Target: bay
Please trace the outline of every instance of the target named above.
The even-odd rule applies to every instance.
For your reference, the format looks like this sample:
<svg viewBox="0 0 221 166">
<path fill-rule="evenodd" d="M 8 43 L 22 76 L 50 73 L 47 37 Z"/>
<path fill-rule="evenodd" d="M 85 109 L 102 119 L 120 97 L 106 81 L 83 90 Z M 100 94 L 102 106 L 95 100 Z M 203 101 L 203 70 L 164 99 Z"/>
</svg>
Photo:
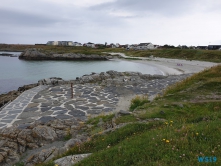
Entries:
<svg viewBox="0 0 221 166">
<path fill-rule="evenodd" d="M 91 74 L 91 72 L 99 73 L 101 72 L 105 72 L 109 70 L 113 70 L 121 72 L 128 71 L 133 71 L 140 72 L 144 74 L 163 74 L 160 70 L 155 67 L 139 63 L 116 59 L 118 60 L 100 61 L 31 61 L 21 60 L 17 58 L 19 57 L 14 57 L 0 56 L 0 94 L 5 93 L 12 90 L 17 90 L 17 88 L 26 84 L 37 83 L 41 79 L 53 77 L 60 77 L 66 80 L 76 79 L 76 77 L 80 77 L 86 74 Z M 17 52 L 11 53 L 13 52 L 5 52 L 10 53 L 18 56 L 21 54 Z"/>
</svg>

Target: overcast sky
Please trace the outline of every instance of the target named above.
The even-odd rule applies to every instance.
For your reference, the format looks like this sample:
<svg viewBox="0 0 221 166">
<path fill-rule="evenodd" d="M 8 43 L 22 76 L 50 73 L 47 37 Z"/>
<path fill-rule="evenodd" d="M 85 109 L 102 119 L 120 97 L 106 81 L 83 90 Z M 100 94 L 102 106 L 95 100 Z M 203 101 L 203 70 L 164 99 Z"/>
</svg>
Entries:
<svg viewBox="0 0 221 166">
<path fill-rule="evenodd" d="M 83 43 L 89 42 L 100 43 L 106 43 L 135 44 L 145 42 L 162 45 L 166 44 L 173 45 L 196 45 L 194 46 L 202 45 L 217 44 L 221 45 L 221 0 L 2 0 L 0 6 L 0 43 L 15 44 L 26 44 L 45 43 L 52 40 L 57 41 L 75 41 Z"/>
</svg>

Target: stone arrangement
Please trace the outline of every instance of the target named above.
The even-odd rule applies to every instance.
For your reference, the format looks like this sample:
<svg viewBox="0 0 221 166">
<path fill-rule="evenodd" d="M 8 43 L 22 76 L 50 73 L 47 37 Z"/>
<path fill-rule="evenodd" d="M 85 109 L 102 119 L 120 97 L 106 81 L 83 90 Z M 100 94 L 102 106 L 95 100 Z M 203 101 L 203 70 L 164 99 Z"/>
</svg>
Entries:
<svg viewBox="0 0 221 166">
<path fill-rule="evenodd" d="M 119 100 L 129 95 L 147 95 L 150 97 L 158 94 L 162 94 L 162 90 L 168 86 L 189 77 L 191 74 L 167 76 L 141 74 L 136 72 L 123 72 L 109 71 L 98 74 L 94 73 L 80 77 L 75 80 L 67 81 L 57 78 L 46 79 L 39 81 L 39 86 L 24 92 L 15 100 L 7 105 L 0 113 L 0 141 L 0 165 L 6 165 L 18 161 L 20 156 L 28 150 L 33 149 L 33 150 L 38 149 L 59 140 L 63 138 L 68 134 L 71 134 L 72 138 L 78 140 L 78 142 L 87 140 L 87 136 L 83 136 L 83 138 L 79 140 L 78 137 L 82 137 L 82 135 L 78 136 L 78 132 L 80 124 L 87 120 L 89 116 L 96 116 L 102 114 L 111 113 L 118 111 L 123 114 L 126 112 L 123 110 L 118 110 L 118 106 Z M 63 143 L 63 147 L 53 147 L 47 148 L 33 154 L 25 161 L 27 165 L 31 166 L 37 163 L 46 162 L 54 156 L 64 152 L 71 143 L 70 142 L 65 146 Z M 71 156 L 57 161 L 60 163 L 71 160 L 74 162 L 76 156 Z"/>
</svg>

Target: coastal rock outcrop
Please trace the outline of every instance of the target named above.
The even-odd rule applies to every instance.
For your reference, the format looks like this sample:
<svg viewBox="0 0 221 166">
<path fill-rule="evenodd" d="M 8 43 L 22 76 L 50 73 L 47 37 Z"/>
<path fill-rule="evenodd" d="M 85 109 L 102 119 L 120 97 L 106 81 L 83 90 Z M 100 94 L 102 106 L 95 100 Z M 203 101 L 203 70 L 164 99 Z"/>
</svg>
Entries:
<svg viewBox="0 0 221 166">
<path fill-rule="evenodd" d="M 56 77 L 51 77 L 51 78 L 39 80 L 38 83 L 38 85 L 59 85 L 64 83 L 64 80 L 62 78 Z"/>
<path fill-rule="evenodd" d="M 110 70 L 110 71 L 98 73 L 93 73 L 89 75 L 84 75 L 81 77 L 77 77 L 76 80 L 72 80 L 69 82 L 76 83 L 83 83 L 81 84 L 88 83 L 99 83 L 99 84 L 108 86 L 111 85 L 117 85 L 115 86 L 124 85 L 137 84 L 141 82 L 141 80 L 145 80 L 160 79 L 166 78 L 168 76 L 158 75 L 143 74 L 139 72 L 119 72 L 112 70 Z"/>
<path fill-rule="evenodd" d="M 30 166 L 38 163 L 43 162 L 53 154 L 53 156 L 59 154 L 60 152 L 64 152 L 75 144 L 79 142 L 80 143 L 86 140 L 88 136 L 83 136 L 79 137 L 76 133 L 80 131 L 79 125 L 78 125 L 81 121 L 75 119 L 67 120 L 63 120 L 55 119 L 57 120 L 50 121 L 46 123 L 40 122 L 42 121 L 37 121 L 33 124 L 26 125 L 22 125 L 6 128 L 0 130 L 0 165 L 4 166 L 12 164 L 19 161 L 19 159 L 24 152 L 29 149 L 34 149 L 42 147 L 55 141 L 61 140 L 65 138 L 65 136 L 70 135 L 74 138 L 68 141 L 63 148 L 57 148 L 53 147 L 49 149 L 45 149 L 30 156 L 26 159 L 25 163 Z"/>
<path fill-rule="evenodd" d="M 78 61 L 79 60 L 107 60 L 111 58 L 110 56 L 100 55 L 88 55 L 77 53 L 65 53 L 61 54 L 55 53 L 48 53 L 40 49 L 32 48 L 28 48 L 30 49 L 26 49 L 19 57 L 19 59 L 32 60 L 74 60 Z"/>
</svg>

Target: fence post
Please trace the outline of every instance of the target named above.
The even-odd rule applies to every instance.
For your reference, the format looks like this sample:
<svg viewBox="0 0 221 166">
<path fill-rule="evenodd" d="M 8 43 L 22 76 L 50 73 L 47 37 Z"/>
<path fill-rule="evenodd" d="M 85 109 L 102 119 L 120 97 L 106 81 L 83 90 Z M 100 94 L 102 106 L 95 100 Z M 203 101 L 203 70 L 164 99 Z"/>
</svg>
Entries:
<svg viewBox="0 0 221 166">
<path fill-rule="evenodd" d="M 73 83 L 71 83 L 71 97 L 73 100 Z"/>
</svg>

